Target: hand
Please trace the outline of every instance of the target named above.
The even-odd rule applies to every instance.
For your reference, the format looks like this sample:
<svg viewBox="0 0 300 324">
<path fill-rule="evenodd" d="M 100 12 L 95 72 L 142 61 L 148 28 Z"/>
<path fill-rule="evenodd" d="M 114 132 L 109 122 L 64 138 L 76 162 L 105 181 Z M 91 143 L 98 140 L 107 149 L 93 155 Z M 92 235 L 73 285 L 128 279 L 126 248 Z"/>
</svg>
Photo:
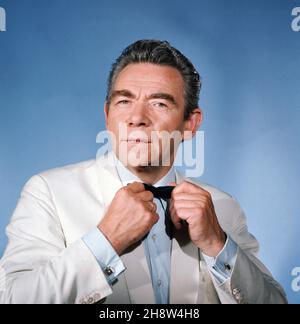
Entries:
<svg viewBox="0 0 300 324">
<path fill-rule="evenodd" d="M 170 204 L 170 215 L 176 229 L 181 229 L 183 220 L 187 223 L 190 237 L 193 243 L 204 253 L 209 256 L 217 256 L 224 246 L 226 241 L 226 235 L 219 224 L 217 217 L 215 213 L 214 207 L 210 193 L 198 186 L 189 182 L 186 181 L 176 186 L 172 193 Z M 173 182 L 172 185 L 176 185 Z"/>
<path fill-rule="evenodd" d="M 98 227 L 110 242 L 116 251 L 118 255 L 121 255 L 128 247 L 142 239 L 150 230 L 155 223 L 160 219 L 156 211 L 157 207 L 153 200 L 153 195 L 150 191 L 146 191 L 143 184 L 138 182 L 135 182 L 120 189 L 116 194 L 110 205 L 108 210 Z"/>
</svg>

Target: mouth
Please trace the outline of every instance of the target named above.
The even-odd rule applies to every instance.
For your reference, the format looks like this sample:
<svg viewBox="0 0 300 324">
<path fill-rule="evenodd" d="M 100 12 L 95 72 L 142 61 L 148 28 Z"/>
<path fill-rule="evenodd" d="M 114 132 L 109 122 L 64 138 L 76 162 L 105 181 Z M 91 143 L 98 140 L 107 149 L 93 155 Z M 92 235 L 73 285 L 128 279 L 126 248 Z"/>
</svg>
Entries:
<svg viewBox="0 0 300 324">
<path fill-rule="evenodd" d="M 131 138 L 129 139 L 122 140 L 122 142 L 126 142 L 130 144 L 149 144 L 152 142 L 146 139 L 138 138 Z"/>
</svg>

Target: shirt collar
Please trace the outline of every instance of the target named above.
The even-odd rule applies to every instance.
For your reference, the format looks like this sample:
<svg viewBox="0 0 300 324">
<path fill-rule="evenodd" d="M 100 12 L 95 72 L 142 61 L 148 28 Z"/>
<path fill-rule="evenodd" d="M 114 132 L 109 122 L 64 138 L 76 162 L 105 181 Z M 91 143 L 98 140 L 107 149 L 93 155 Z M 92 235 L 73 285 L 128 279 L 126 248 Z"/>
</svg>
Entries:
<svg viewBox="0 0 300 324">
<path fill-rule="evenodd" d="M 129 183 L 136 182 L 142 182 L 142 180 L 137 177 L 137 176 L 127 169 L 124 165 L 116 156 L 114 152 L 112 152 L 115 160 L 115 164 L 117 171 L 118 174 L 123 185 L 124 186 L 125 186 Z M 154 186 L 158 187 L 159 186 L 165 186 L 170 182 L 175 182 L 175 169 L 173 164 L 172 166 L 166 175 L 154 184 Z"/>
</svg>

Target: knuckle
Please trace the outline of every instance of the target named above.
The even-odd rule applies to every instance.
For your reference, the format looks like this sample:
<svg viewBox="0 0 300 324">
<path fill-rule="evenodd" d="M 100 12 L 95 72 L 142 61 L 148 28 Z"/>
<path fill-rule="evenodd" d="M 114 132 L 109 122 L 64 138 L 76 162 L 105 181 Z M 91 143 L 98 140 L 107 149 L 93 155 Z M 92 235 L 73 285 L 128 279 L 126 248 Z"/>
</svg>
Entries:
<svg viewBox="0 0 300 324">
<path fill-rule="evenodd" d="M 159 216 L 158 213 L 154 213 L 154 217 L 153 218 L 155 222 L 155 223 L 159 220 Z"/>
<path fill-rule="evenodd" d="M 127 190 L 127 187 L 123 187 L 119 189 L 117 193 L 122 193 L 127 192 L 128 188 Z"/>
<path fill-rule="evenodd" d="M 172 199 L 175 200 L 178 198 L 178 193 L 174 191 L 176 190 L 174 189 L 171 195 L 172 195 Z"/>
<path fill-rule="evenodd" d="M 184 186 L 184 182 L 180 182 L 182 183 L 177 184 L 175 188 L 173 189 L 172 193 L 175 194 L 181 191 L 182 187 Z"/>
<path fill-rule="evenodd" d="M 147 211 L 146 216 L 148 220 L 149 223 L 153 223 L 157 222 L 157 221 L 159 218 L 158 214 L 155 212 Z"/>
<path fill-rule="evenodd" d="M 149 209 L 146 204 L 139 200 L 138 202 L 137 200 L 137 204 L 142 213 L 145 214 L 149 211 Z"/>
<path fill-rule="evenodd" d="M 152 200 L 154 197 L 153 193 L 149 191 L 146 191 L 146 199 Z"/>
<path fill-rule="evenodd" d="M 144 214 L 144 215 L 148 220 L 151 219 L 152 215 L 152 211 L 151 213 L 148 209 L 145 209 Z"/>
<path fill-rule="evenodd" d="M 210 200 L 212 197 L 211 198 L 211 193 L 207 191 L 206 190 L 204 194 L 206 199 Z"/>
<path fill-rule="evenodd" d="M 176 186 L 173 190 L 171 194 L 171 197 L 173 200 L 176 195 L 177 191 L 179 187 L 179 186 L 180 185 Z"/>
<path fill-rule="evenodd" d="M 140 189 L 143 190 L 145 188 L 143 183 L 141 182 L 135 182 L 136 186 Z"/>
<path fill-rule="evenodd" d="M 158 210 L 157 209 L 157 204 L 153 202 L 152 204 L 153 204 L 154 211 Z"/>
<path fill-rule="evenodd" d="M 127 194 L 128 192 L 127 188 L 125 187 L 123 187 L 117 191 L 116 196 L 119 197 Z"/>
</svg>

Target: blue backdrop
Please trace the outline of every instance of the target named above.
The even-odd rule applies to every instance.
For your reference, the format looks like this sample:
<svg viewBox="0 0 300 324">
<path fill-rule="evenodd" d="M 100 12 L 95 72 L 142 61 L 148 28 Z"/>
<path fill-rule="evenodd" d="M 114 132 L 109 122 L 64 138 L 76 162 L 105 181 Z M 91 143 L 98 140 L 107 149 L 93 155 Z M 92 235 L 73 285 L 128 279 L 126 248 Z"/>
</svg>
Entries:
<svg viewBox="0 0 300 324">
<path fill-rule="evenodd" d="M 185 53 L 195 64 L 204 79 L 200 104 L 205 112 L 205 172 L 201 180 L 217 186 L 230 193 L 238 199 L 247 214 L 250 231 L 255 234 L 261 244 L 261 258 L 286 290 L 290 302 L 300 303 L 300 293 L 292 290 L 292 269 L 300 265 L 299 233 L 300 223 L 298 200 L 300 192 L 299 188 L 300 142 L 299 130 L 300 120 L 300 33 L 292 30 L 292 9 L 300 5 L 300 0 L 185 0 L 144 1 L 88 0 L 0 0 L 0 6 L 5 8 L 7 17 L 7 31 L 0 34 L 0 256 L 6 245 L 5 228 L 16 204 L 21 188 L 30 176 L 47 169 L 95 157 L 97 148 L 95 139 L 98 132 L 104 128 L 103 107 L 107 75 L 112 61 L 126 45 L 138 39 L 145 38 L 166 39 Z"/>
</svg>

